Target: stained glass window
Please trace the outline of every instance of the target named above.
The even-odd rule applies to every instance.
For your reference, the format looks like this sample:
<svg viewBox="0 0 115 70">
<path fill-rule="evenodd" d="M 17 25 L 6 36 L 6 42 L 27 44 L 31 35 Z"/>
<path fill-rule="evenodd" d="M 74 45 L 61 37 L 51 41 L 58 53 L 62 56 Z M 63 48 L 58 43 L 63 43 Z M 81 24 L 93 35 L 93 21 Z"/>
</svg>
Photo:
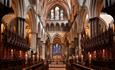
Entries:
<svg viewBox="0 0 115 70">
<path fill-rule="evenodd" d="M 63 10 L 61 10 L 60 13 L 60 19 L 63 20 Z"/>
<path fill-rule="evenodd" d="M 55 44 L 54 46 L 53 44 L 52 51 L 53 55 L 57 55 L 61 53 L 61 46 L 59 44 Z"/>
<path fill-rule="evenodd" d="M 51 10 L 49 16 L 50 14 L 50 20 L 63 20 L 64 18 L 64 12 L 62 8 L 61 10 L 61 8 L 57 6 L 52 9 Z"/>
<path fill-rule="evenodd" d="M 55 20 L 59 20 L 59 7 L 55 7 Z"/>
<path fill-rule="evenodd" d="M 54 10 L 52 8 L 51 13 L 51 20 L 54 20 Z"/>
</svg>

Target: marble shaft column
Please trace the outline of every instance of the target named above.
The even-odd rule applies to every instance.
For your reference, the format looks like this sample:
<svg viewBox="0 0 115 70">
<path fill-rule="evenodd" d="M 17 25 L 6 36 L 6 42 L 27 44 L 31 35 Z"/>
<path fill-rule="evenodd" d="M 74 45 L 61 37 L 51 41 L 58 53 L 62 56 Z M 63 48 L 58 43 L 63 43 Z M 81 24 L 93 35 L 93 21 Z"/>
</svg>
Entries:
<svg viewBox="0 0 115 70">
<path fill-rule="evenodd" d="M 67 61 L 69 57 L 69 46 L 67 46 Z"/>
<path fill-rule="evenodd" d="M 43 41 L 42 46 L 42 57 L 44 61 L 45 59 L 45 54 L 46 56 L 45 51 L 45 43 Z"/>
<path fill-rule="evenodd" d="M 70 57 L 71 54 L 71 50 L 72 44 L 70 42 L 69 47 L 69 52 L 68 53 Z"/>
<path fill-rule="evenodd" d="M 21 35 L 19 36 L 24 37 L 24 27 L 25 19 L 20 17 L 17 17 L 17 31 L 18 35 Z"/>
<path fill-rule="evenodd" d="M 33 53 L 36 53 L 36 33 L 34 32 L 32 32 L 32 36 L 31 43 L 31 48 L 33 51 Z"/>
<path fill-rule="evenodd" d="M 52 60 L 53 55 L 52 54 L 52 43 L 50 46 L 50 57 Z"/>
<path fill-rule="evenodd" d="M 75 43 L 74 41 L 75 47 L 75 55 L 78 55 L 78 38 L 74 38 Z"/>
<path fill-rule="evenodd" d="M 40 58 L 40 38 L 37 38 L 37 60 L 41 59 Z"/>
<path fill-rule="evenodd" d="M 81 50 L 82 50 L 81 47 L 81 34 L 79 34 L 78 46 L 78 54 L 80 57 L 82 53 Z"/>
<path fill-rule="evenodd" d="M 98 28 L 99 30 L 99 18 L 97 17 L 93 17 L 95 18 L 91 18 L 90 20 L 91 32 L 91 37 L 94 37 L 98 35 L 99 31 Z"/>
</svg>

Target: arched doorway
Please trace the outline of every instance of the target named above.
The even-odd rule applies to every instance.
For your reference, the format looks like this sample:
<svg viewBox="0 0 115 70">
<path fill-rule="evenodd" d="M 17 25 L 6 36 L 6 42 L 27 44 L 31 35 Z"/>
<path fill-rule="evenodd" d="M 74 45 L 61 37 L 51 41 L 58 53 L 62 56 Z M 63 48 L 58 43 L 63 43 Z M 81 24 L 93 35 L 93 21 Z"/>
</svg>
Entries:
<svg viewBox="0 0 115 70">
<path fill-rule="evenodd" d="M 55 60 L 56 62 L 58 61 L 62 61 L 62 46 L 60 44 L 56 43 L 57 44 L 53 44 L 52 47 L 52 54 L 53 58 L 52 56 L 54 62 Z"/>
<path fill-rule="evenodd" d="M 61 55 L 61 50 L 62 46 L 59 44 L 57 43 L 53 45 L 52 48 L 52 54 L 55 55 Z"/>
<path fill-rule="evenodd" d="M 60 38 L 59 37 L 55 37 L 53 40 L 52 47 L 51 45 L 52 49 L 52 60 L 57 63 L 62 62 L 64 58 L 63 53 L 63 45 Z"/>
</svg>

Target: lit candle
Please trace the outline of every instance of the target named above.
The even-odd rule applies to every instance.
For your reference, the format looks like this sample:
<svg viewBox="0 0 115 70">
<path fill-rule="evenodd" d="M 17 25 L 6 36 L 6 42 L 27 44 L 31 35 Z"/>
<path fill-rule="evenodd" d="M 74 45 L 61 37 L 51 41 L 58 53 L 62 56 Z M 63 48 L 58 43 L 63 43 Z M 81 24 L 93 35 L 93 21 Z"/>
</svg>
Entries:
<svg viewBox="0 0 115 70">
<path fill-rule="evenodd" d="M 25 55 L 26 59 L 28 58 L 27 52 Z"/>
<path fill-rule="evenodd" d="M 103 55 L 102 55 L 104 59 L 105 57 L 105 49 L 103 49 Z"/>
<path fill-rule="evenodd" d="M 35 60 L 35 55 L 33 55 L 33 64 Z"/>
<path fill-rule="evenodd" d="M 11 58 L 13 58 L 13 49 L 11 49 Z"/>
<path fill-rule="evenodd" d="M 91 59 L 92 57 L 90 53 L 89 58 L 89 63 L 91 63 Z"/>
<path fill-rule="evenodd" d="M 83 62 L 83 55 L 81 55 L 81 62 Z"/>
<path fill-rule="evenodd" d="M 22 55 L 22 53 L 20 49 L 19 54 L 20 52 L 20 58 Z"/>
<path fill-rule="evenodd" d="M 78 61 L 78 55 L 76 55 L 77 63 Z"/>
<path fill-rule="evenodd" d="M 26 63 L 25 61 L 26 65 L 28 60 L 28 55 L 26 51 L 25 56 Z"/>
</svg>

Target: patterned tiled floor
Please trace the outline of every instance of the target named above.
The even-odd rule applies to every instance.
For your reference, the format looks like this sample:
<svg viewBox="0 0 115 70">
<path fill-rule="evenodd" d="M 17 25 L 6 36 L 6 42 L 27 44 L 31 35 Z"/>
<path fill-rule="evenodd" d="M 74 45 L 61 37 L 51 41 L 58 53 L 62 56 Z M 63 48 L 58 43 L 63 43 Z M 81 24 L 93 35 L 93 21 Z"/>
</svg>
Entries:
<svg viewBox="0 0 115 70">
<path fill-rule="evenodd" d="M 64 68 L 49 68 L 49 70 L 67 70 Z"/>
<path fill-rule="evenodd" d="M 66 65 L 64 64 L 49 64 L 49 70 L 66 70 Z"/>
</svg>

